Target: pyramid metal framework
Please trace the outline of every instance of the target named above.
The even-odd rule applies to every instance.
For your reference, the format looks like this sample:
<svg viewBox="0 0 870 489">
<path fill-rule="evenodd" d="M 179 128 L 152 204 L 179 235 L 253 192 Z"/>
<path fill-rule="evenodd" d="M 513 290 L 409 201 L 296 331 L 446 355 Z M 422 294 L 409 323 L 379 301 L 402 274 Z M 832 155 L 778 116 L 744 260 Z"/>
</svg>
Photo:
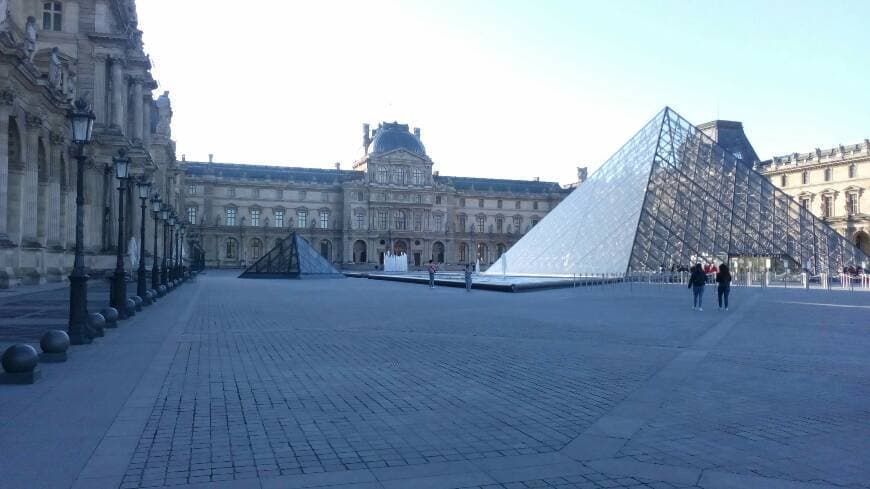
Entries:
<svg viewBox="0 0 870 489">
<path fill-rule="evenodd" d="M 685 266 L 701 261 L 738 256 L 774 257 L 817 273 L 838 273 L 846 265 L 861 265 L 870 261 L 863 252 L 752 168 L 752 162 L 743 161 L 721 147 L 667 106 L 636 134 L 587 180 L 566 198 L 487 270 L 487 274 L 564 276 L 576 274 L 619 273 Z"/>
<path fill-rule="evenodd" d="M 275 247 L 249 267 L 241 274 L 240 278 L 340 278 L 345 277 L 331 263 L 322 256 L 301 236 L 294 231 L 290 236 L 279 241 Z"/>
</svg>

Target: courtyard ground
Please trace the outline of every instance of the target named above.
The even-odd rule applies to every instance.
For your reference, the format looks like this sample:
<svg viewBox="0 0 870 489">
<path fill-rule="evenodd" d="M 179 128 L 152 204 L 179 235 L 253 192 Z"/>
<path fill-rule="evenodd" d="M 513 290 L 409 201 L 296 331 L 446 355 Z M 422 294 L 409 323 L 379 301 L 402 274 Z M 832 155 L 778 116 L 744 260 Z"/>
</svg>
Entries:
<svg viewBox="0 0 870 489">
<path fill-rule="evenodd" d="M 543 487 L 758 488 L 870 487 L 870 294 L 863 292 L 734 288 L 730 312 L 717 312 L 708 287 L 704 312 L 692 312 L 690 291 L 678 286 L 620 285 L 511 294 L 358 279 L 297 281 L 236 279 L 233 273 L 208 271 L 90 345 L 73 347 L 68 363 L 41 365 L 44 380 L 31 386 L 0 386 L 0 488 L 130 488 L 176 486 L 210 489 L 324 487 L 347 488 L 510 488 Z M 0 342 L 28 340 L 27 328 L 40 328 L 39 317 L 54 317 L 45 326 L 63 327 L 64 289 L 0 297 Z M 55 313 L 39 313 L 46 304 Z"/>
</svg>

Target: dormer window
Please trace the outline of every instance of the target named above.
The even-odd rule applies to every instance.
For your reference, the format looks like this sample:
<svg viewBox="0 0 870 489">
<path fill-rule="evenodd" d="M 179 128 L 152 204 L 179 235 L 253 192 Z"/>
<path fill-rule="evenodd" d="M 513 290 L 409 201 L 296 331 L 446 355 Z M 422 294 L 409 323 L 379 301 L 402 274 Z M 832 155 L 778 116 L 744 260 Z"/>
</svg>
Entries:
<svg viewBox="0 0 870 489">
<path fill-rule="evenodd" d="M 62 31 L 62 2 L 43 2 L 43 30 L 54 31 Z"/>
</svg>

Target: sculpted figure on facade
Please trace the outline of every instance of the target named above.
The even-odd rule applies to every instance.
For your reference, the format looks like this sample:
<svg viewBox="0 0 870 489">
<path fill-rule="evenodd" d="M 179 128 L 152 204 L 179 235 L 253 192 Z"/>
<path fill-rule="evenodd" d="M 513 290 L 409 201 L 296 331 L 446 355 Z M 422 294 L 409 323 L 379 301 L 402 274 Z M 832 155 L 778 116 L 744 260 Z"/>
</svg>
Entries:
<svg viewBox="0 0 870 489">
<path fill-rule="evenodd" d="M 171 121 L 172 115 L 171 102 L 169 96 L 169 92 L 165 91 L 158 99 L 156 102 L 158 117 L 156 128 L 156 132 L 161 135 L 168 137 L 171 137 Z"/>
<path fill-rule="evenodd" d="M 37 48 L 38 36 L 38 31 L 35 18 L 33 16 L 29 16 L 26 23 L 25 30 L 24 48 L 29 60 L 33 60 Z"/>
<path fill-rule="evenodd" d="M 0 31 L 7 29 L 5 23 L 8 17 L 8 0 L 0 0 Z"/>
<path fill-rule="evenodd" d="M 59 90 L 62 90 L 62 69 L 59 48 L 55 46 L 52 49 L 49 61 L 48 79 L 51 86 Z"/>
</svg>

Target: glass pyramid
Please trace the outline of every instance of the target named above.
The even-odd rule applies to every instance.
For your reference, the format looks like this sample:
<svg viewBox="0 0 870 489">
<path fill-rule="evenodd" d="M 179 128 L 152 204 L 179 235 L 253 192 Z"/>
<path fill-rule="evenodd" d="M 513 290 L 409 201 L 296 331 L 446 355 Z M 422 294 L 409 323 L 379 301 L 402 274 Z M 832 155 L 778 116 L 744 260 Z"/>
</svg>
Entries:
<svg viewBox="0 0 870 489">
<path fill-rule="evenodd" d="M 751 162 L 745 162 L 728 152 L 667 106 L 647 124 L 588 179 L 565 199 L 485 272 L 491 274 L 563 276 L 681 268 L 700 262 L 718 261 L 730 257 L 766 257 L 791 265 L 792 271 L 803 267 L 814 273 L 839 273 L 843 267 L 868 262 L 868 257 L 829 226 L 753 170 Z"/>
<path fill-rule="evenodd" d="M 249 267 L 241 274 L 239 278 L 341 278 L 345 277 L 330 262 L 323 257 L 301 236 L 294 232 L 290 236 L 279 241 L 275 247 Z"/>
</svg>

